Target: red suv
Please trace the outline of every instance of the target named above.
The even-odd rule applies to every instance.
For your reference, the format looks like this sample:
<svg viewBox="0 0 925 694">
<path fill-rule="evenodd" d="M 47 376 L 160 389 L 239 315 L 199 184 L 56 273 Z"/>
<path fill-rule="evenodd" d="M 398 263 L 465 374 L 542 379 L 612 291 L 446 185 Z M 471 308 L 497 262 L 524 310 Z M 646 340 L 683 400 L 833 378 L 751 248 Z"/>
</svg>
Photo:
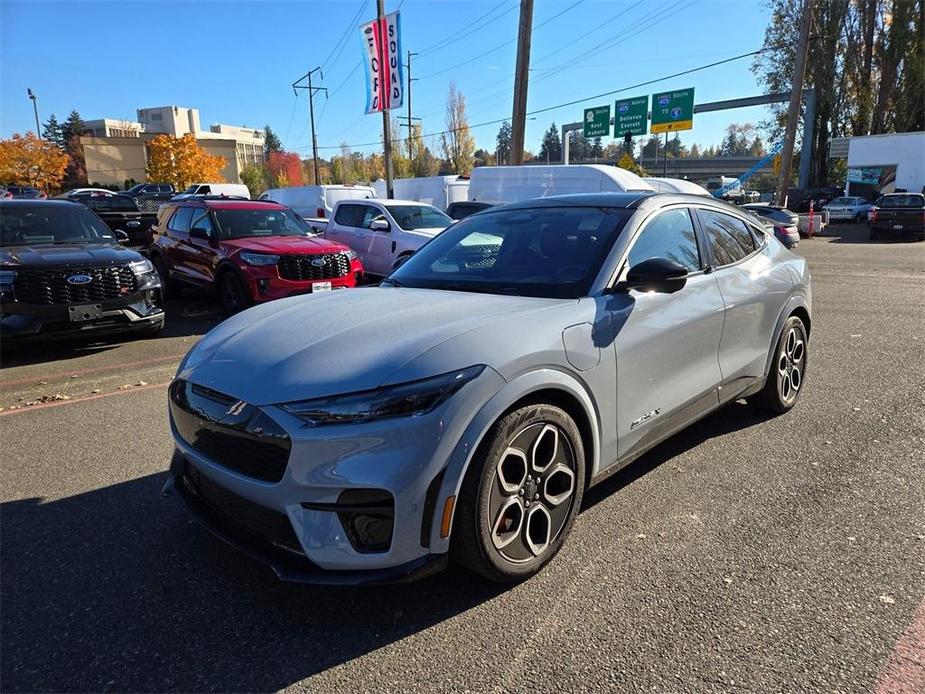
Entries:
<svg viewBox="0 0 925 694">
<path fill-rule="evenodd" d="M 152 242 L 148 255 L 162 279 L 165 291 L 178 283 L 217 291 L 226 312 L 235 313 L 254 303 L 300 294 L 353 287 L 362 276 L 363 268 L 354 251 L 343 245 L 323 239 L 295 213 L 278 203 L 224 198 L 192 198 L 166 204 L 161 207 L 157 222 L 152 228 Z"/>
</svg>

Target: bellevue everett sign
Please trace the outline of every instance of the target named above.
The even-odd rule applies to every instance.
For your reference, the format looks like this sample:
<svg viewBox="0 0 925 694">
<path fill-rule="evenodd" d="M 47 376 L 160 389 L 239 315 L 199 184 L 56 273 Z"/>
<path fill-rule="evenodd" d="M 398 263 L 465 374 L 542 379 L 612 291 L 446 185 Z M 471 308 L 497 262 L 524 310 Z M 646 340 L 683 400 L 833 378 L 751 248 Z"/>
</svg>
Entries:
<svg viewBox="0 0 925 694">
<path fill-rule="evenodd" d="M 615 102 L 615 120 L 613 137 L 620 139 L 628 135 L 637 136 L 645 135 L 648 131 L 648 108 L 649 100 L 648 95 L 619 100 Z"/>
<path fill-rule="evenodd" d="M 610 130 L 610 105 L 589 108 L 584 110 L 583 133 L 586 138 L 592 138 L 609 136 Z"/>
<path fill-rule="evenodd" d="M 653 94 L 652 99 L 652 115 L 651 130 L 652 134 L 693 129 L 694 88 L 689 88 L 661 93 Z"/>
</svg>

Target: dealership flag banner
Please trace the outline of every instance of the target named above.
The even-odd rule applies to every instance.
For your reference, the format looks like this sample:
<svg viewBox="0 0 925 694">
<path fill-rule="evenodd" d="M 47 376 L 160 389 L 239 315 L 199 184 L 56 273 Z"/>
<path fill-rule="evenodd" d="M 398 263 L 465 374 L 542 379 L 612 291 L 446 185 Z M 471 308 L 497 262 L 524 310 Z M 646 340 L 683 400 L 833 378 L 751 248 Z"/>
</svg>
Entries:
<svg viewBox="0 0 925 694">
<path fill-rule="evenodd" d="M 366 114 L 398 108 L 403 105 L 404 91 L 404 68 L 401 59 L 400 24 L 400 13 L 396 11 L 360 26 L 364 49 L 364 61 L 366 77 Z"/>
</svg>

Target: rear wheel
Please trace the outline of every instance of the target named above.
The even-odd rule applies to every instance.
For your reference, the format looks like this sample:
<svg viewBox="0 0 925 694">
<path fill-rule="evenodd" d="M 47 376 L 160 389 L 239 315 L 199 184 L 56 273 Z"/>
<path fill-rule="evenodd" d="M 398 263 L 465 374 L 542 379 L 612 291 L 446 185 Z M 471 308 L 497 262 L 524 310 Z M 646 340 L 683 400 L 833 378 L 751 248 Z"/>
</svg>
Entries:
<svg viewBox="0 0 925 694">
<path fill-rule="evenodd" d="M 808 341 L 805 326 L 799 317 L 791 316 L 785 323 L 773 356 L 770 370 L 763 389 L 748 399 L 749 403 L 760 409 L 775 414 L 781 414 L 792 408 L 796 403 L 803 388 L 807 362 L 807 345 Z"/>
<path fill-rule="evenodd" d="M 576 424 L 563 410 L 549 405 L 537 404 L 518 409 L 497 422 L 472 463 L 461 488 L 450 553 L 458 563 L 491 580 L 502 582 L 516 582 L 533 576 L 555 555 L 571 529 L 581 503 L 584 487 L 585 461 L 581 438 Z"/>
<path fill-rule="evenodd" d="M 250 306 L 251 302 L 251 297 L 244 283 L 234 271 L 227 270 L 219 276 L 219 295 L 225 313 L 230 316 L 239 312 Z"/>
</svg>

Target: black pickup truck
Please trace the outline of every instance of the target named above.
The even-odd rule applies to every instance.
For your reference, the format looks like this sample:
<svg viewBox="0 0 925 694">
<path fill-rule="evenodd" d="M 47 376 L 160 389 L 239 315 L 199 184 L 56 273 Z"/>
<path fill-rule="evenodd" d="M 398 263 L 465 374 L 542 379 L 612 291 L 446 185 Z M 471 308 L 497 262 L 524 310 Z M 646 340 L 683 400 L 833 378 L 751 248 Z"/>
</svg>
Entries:
<svg viewBox="0 0 925 694">
<path fill-rule="evenodd" d="M 172 184 L 166 183 L 140 183 L 128 189 L 125 194 L 135 199 L 140 210 L 147 213 L 156 213 L 159 205 L 171 199 L 177 192 Z"/>
<path fill-rule="evenodd" d="M 925 240 L 925 194 L 915 193 L 895 193 L 885 195 L 878 199 L 871 211 L 869 216 L 870 226 L 870 239 L 875 240 L 883 238 L 901 238 Z"/>
<path fill-rule="evenodd" d="M 151 242 L 150 230 L 157 220 L 156 208 L 153 212 L 142 212 L 135 199 L 127 195 L 119 194 L 118 195 L 81 198 L 80 201 L 96 213 L 113 231 L 122 230 L 128 235 L 128 240 L 123 245 L 136 249 L 146 248 Z"/>
</svg>

